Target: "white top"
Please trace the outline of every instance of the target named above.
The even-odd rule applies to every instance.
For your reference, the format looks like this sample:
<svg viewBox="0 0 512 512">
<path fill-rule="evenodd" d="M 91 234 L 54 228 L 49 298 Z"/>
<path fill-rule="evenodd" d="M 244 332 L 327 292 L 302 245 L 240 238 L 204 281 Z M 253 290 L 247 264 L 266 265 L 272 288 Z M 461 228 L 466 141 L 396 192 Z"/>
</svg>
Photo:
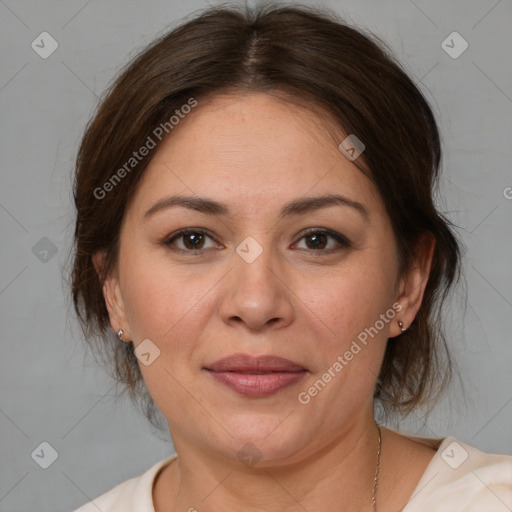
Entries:
<svg viewBox="0 0 512 512">
<path fill-rule="evenodd" d="M 443 439 L 431 439 L 408 436 L 410 438 L 436 448 L 437 452 L 426 469 L 416 488 L 402 512 L 456 512 L 460 511 L 471 512 L 512 512 L 512 456 L 488 454 L 450 437 Z M 160 469 L 177 456 L 173 455 L 155 464 L 140 476 L 127 480 L 90 502 L 75 510 L 75 512 L 155 512 L 152 497 L 153 483 Z"/>
</svg>

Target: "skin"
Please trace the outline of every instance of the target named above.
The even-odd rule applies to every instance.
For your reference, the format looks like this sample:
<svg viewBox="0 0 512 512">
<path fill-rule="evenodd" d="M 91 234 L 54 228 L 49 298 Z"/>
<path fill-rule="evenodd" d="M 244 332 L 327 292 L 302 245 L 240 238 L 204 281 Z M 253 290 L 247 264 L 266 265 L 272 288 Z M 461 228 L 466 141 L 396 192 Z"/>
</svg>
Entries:
<svg viewBox="0 0 512 512">
<path fill-rule="evenodd" d="M 400 335 L 399 320 L 409 327 L 419 309 L 431 265 L 434 242 L 426 238 L 414 269 L 400 277 L 395 242 L 389 218 L 376 187 L 363 171 L 341 154 L 332 136 L 332 127 L 314 113 L 261 92 L 244 95 L 222 95 L 202 103 L 177 126 L 156 152 L 128 208 L 122 225 L 118 266 L 105 281 L 104 290 L 112 328 L 136 345 L 149 338 L 162 352 L 148 367 L 139 363 L 148 390 L 167 420 L 178 458 L 160 473 L 153 491 L 156 512 L 196 509 L 200 512 L 213 510 L 276 511 L 335 509 L 372 511 L 370 502 L 379 440 L 373 416 L 373 391 L 388 339 Z M 299 382 L 263 399 L 243 396 L 213 379 L 203 366 L 234 353 L 279 355 L 307 367 L 309 373 Z M 384 428 L 377 503 L 383 511 L 403 508 L 433 455 L 435 450 Z M 347 350 L 360 332 L 371 326 L 397 302 L 403 309 L 306 405 L 299 403 L 297 394 L 308 389 Z M 369 214 L 367 219 L 353 207 L 335 205 L 282 219 L 278 215 L 283 205 L 293 200 L 337 193 L 361 203 Z M 210 198 L 228 206 L 232 216 L 218 216 L 174 206 L 145 217 L 145 213 L 162 198 L 175 194 Z M 320 234 L 320 249 L 303 232 L 309 228 L 328 228 L 350 239 L 350 248 Z M 182 228 L 205 228 L 210 234 L 193 254 L 190 236 L 164 242 Z M 248 235 L 254 238 L 264 251 L 254 262 L 248 264 L 235 250 Z M 246 443 L 254 444 L 262 457 L 253 467 L 246 467 L 236 455 Z M 100 253 L 94 259 L 98 269 L 102 262 Z"/>
</svg>

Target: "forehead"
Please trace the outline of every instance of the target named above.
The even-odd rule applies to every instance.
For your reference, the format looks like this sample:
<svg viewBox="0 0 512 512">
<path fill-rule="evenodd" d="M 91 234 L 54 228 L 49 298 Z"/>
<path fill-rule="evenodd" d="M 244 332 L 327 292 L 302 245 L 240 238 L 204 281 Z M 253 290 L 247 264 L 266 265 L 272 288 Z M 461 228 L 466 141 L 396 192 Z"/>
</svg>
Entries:
<svg viewBox="0 0 512 512">
<path fill-rule="evenodd" d="M 380 199 L 373 183 L 359 168 L 339 151 L 338 146 L 344 136 L 339 129 L 336 133 L 332 122 L 310 110 L 262 93 L 216 96 L 198 105 L 170 134 L 158 148 L 146 171 L 133 200 L 140 212 L 152 201 L 156 201 L 165 194 L 181 194 L 214 197 L 218 200 L 255 213 L 303 196 L 339 193 L 370 205 Z"/>
</svg>

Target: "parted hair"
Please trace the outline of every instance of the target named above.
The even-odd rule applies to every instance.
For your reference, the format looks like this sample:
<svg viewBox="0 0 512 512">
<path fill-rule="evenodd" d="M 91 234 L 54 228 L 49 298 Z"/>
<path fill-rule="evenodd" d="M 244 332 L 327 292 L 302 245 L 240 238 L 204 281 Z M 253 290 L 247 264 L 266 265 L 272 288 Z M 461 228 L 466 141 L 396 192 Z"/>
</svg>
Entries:
<svg viewBox="0 0 512 512">
<path fill-rule="evenodd" d="M 117 265 L 120 228 L 128 205 L 155 150 L 150 151 L 105 194 L 97 193 L 150 137 L 159 144 L 153 132 L 193 97 L 199 107 L 204 98 L 226 93 L 264 92 L 288 97 L 319 112 L 327 113 L 333 124 L 346 134 L 356 134 L 366 148 L 354 163 L 369 173 L 379 192 L 390 218 L 395 238 L 401 273 L 408 271 L 417 254 L 418 242 L 423 234 L 430 234 L 436 241 L 431 270 L 421 306 L 414 321 L 403 335 L 389 340 L 374 395 L 387 414 L 406 415 L 418 407 L 434 403 L 450 379 L 452 365 L 443 328 L 443 305 L 460 275 L 460 245 L 453 226 L 435 206 L 442 153 L 438 128 L 433 112 L 423 94 L 393 56 L 386 44 L 373 34 L 348 24 L 330 11 L 280 3 L 263 3 L 255 7 L 229 4 L 207 9 L 193 15 L 146 47 L 127 64 L 104 94 L 94 115 L 86 127 L 77 155 L 73 189 L 76 213 L 71 275 L 72 299 L 86 340 L 131 398 L 140 405 L 151 423 L 156 415 L 156 407 L 145 387 L 132 343 L 121 343 L 111 329 L 102 289 L 104 277 Z M 100 273 L 95 270 L 92 258 L 99 250 L 105 253 Z"/>
</svg>

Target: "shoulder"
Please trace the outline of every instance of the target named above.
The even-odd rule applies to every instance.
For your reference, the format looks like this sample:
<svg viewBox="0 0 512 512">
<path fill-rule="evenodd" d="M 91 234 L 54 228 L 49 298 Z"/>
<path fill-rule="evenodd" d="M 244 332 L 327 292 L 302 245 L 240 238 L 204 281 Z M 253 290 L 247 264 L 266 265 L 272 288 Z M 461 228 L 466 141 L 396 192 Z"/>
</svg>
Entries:
<svg viewBox="0 0 512 512">
<path fill-rule="evenodd" d="M 153 484 L 156 476 L 161 468 L 177 456 L 173 455 L 156 463 L 145 472 L 138 476 L 123 482 L 101 495 L 85 504 L 72 512 L 98 512 L 99 509 L 103 512 L 154 512 L 152 494 Z"/>
<path fill-rule="evenodd" d="M 440 512 L 457 510 L 472 511 L 491 510 L 495 512 L 509 512 L 512 508 L 512 456 L 485 453 L 452 437 L 448 437 L 441 441 L 435 454 L 403 511 L 404 512 L 419 512 L 435 510 Z"/>
</svg>

